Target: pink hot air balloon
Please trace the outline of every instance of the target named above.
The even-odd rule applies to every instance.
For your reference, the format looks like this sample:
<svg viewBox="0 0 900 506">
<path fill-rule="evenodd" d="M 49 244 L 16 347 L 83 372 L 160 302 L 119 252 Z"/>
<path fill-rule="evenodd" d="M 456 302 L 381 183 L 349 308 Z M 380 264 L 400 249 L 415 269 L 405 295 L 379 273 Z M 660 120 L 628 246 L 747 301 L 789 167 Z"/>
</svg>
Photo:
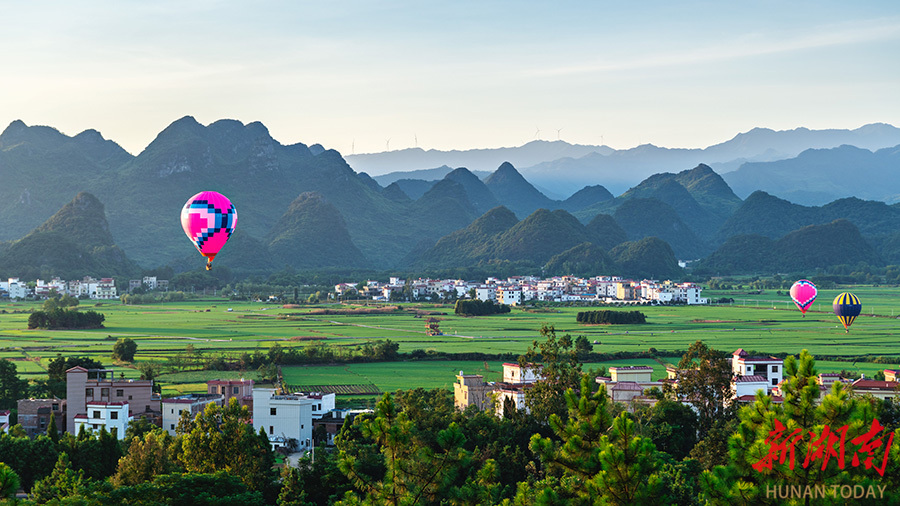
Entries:
<svg viewBox="0 0 900 506">
<path fill-rule="evenodd" d="M 205 191 L 195 195 L 189 199 L 182 210 L 181 219 L 182 226 L 186 234 L 202 255 L 208 258 L 206 269 L 210 270 L 214 258 L 233 233 L 237 218 L 236 210 L 229 199 L 219 193 L 211 191 Z"/>
<path fill-rule="evenodd" d="M 807 280 L 803 279 L 794 283 L 790 290 L 790 295 L 798 309 L 805 315 L 805 312 L 811 307 L 817 296 L 817 289 L 813 283 Z"/>
</svg>

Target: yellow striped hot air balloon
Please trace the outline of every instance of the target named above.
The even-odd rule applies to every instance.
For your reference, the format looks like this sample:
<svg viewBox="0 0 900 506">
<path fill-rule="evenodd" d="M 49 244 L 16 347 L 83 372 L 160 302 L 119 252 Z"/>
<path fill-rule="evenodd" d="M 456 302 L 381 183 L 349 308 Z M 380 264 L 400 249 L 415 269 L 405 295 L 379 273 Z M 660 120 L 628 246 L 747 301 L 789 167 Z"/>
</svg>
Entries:
<svg viewBox="0 0 900 506">
<path fill-rule="evenodd" d="M 844 326 L 846 331 L 849 332 L 849 328 L 858 315 L 861 313 L 861 303 L 859 298 L 850 292 L 845 292 L 838 295 L 833 302 L 833 308 L 834 312 Z"/>
</svg>

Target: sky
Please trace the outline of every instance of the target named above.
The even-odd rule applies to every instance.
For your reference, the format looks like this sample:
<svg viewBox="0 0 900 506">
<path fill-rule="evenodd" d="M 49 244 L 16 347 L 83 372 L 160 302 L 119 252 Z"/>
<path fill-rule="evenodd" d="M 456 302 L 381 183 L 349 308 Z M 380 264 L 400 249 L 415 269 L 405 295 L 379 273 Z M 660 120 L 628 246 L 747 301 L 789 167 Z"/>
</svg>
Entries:
<svg viewBox="0 0 900 506">
<path fill-rule="evenodd" d="M 70 136 L 92 128 L 137 155 L 170 123 L 189 114 L 205 125 L 224 118 L 263 123 L 281 144 L 320 144 L 346 155 L 416 147 L 445 150 L 519 146 L 536 138 L 625 149 L 646 143 L 667 147 L 707 147 L 754 128 L 855 128 L 875 121 L 900 125 L 900 1 L 694 1 L 592 2 L 347 0 L 339 2 L 283 1 L 22 1 L 0 0 L 0 129 L 17 118 L 29 125 L 49 125 Z"/>
</svg>

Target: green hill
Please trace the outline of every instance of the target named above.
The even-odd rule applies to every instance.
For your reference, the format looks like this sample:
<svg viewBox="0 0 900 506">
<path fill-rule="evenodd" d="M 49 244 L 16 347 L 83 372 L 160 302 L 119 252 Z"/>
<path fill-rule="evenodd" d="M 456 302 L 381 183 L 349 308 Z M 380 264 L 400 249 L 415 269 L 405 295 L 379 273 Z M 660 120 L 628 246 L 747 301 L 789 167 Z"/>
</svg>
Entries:
<svg viewBox="0 0 900 506">
<path fill-rule="evenodd" d="M 593 235 L 595 243 L 603 248 L 607 251 L 613 247 L 627 240 L 627 234 L 619 225 L 611 215 L 603 214 L 597 214 L 586 226 L 586 230 Z"/>
<path fill-rule="evenodd" d="M 500 206 L 489 211 L 464 228 L 451 233 L 441 238 L 431 247 L 425 250 L 418 256 L 409 260 L 411 264 L 420 268 L 448 268 L 469 265 L 490 257 L 495 239 L 518 223 L 514 213 L 504 207 Z"/>
<path fill-rule="evenodd" d="M 508 162 L 504 162 L 498 169 L 484 180 L 486 185 L 499 203 L 511 210 L 518 216 L 523 217 L 529 215 L 538 209 L 554 209 L 558 206 L 557 202 L 550 199 L 544 195 L 532 185 Z"/>
<path fill-rule="evenodd" d="M 698 263 L 694 271 L 701 275 L 790 272 L 814 270 L 839 265 L 853 266 L 863 263 L 874 266 L 884 266 L 884 260 L 860 233 L 856 226 L 848 220 L 840 219 L 827 224 L 806 226 L 791 232 L 776 240 L 760 235 L 745 235 L 732 237 L 710 256 Z"/>
<path fill-rule="evenodd" d="M 99 277 L 130 276 L 135 275 L 141 271 L 112 240 L 105 217 L 104 206 L 93 195 L 82 192 L 44 223 L 20 240 L 12 242 L 0 255 L 0 272 L 25 279 L 44 278 L 59 276 L 65 279 L 75 279 L 87 276 Z"/>
<path fill-rule="evenodd" d="M 615 220 L 627 234 L 630 240 L 637 240 L 647 237 L 657 237 L 671 245 L 678 258 L 687 259 L 696 259 L 704 256 L 710 252 L 709 246 L 692 231 L 681 219 L 671 206 L 656 199 L 633 198 L 624 201 L 616 210 L 614 216 Z"/>
<path fill-rule="evenodd" d="M 348 268 L 367 267 L 368 263 L 360 250 L 356 247 L 351 239 L 344 221 L 338 210 L 317 193 L 309 192 L 300 195 L 292 202 L 288 209 L 275 225 L 267 238 L 269 250 L 275 260 L 285 265 L 301 269 L 331 267 L 344 267 Z"/>
<path fill-rule="evenodd" d="M 678 279 L 683 277 L 684 271 L 679 265 L 671 246 L 664 241 L 656 237 L 648 237 L 639 240 L 620 244 L 611 250 L 609 255 L 620 267 L 622 275 L 638 278 L 657 279 Z"/>
<path fill-rule="evenodd" d="M 544 266 L 543 274 L 547 276 L 553 276 L 572 275 L 584 277 L 597 276 L 595 275 L 617 273 L 620 269 L 612 260 L 604 248 L 595 244 L 585 242 L 553 256 Z"/>
<path fill-rule="evenodd" d="M 478 216 L 481 215 L 499 205 L 497 200 L 486 184 L 475 175 L 465 168 L 457 168 L 446 175 L 444 179 L 456 182 L 464 188 L 467 199 L 473 206 Z"/>
<path fill-rule="evenodd" d="M 561 208 L 571 213 L 584 209 L 602 202 L 606 202 L 615 198 L 606 188 L 601 185 L 594 185 L 592 186 L 586 186 L 569 197 L 560 204 Z"/>
</svg>

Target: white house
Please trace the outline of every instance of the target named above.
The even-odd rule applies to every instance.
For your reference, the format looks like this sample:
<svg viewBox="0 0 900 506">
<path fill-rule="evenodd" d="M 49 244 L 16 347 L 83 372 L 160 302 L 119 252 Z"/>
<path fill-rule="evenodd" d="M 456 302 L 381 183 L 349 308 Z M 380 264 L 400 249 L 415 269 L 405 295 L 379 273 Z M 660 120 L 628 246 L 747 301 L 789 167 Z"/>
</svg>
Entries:
<svg viewBox="0 0 900 506">
<path fill-rule="evenodd" d="M 320 419 L 327 413 L 335 409 L 335 393 L 325 393 L 315 392 L 306 394 L 306 396 L 312 401 L 311 410 L 311 415 L 314 420 Z"/>
<path fill-rule="evenodd" d="M 104 426 L 108 432 L 116 434 L 117 439 L 124 440 L 127 426 L 134 419 L 129 414 L 129 403 L 124 401 L 117 402 L 91 401 L 86 403 L 86 413 L 80 413 L 75 415 L 74 420 L 74 433 L 78 434 L 83 426 L 98 432 Z"/>
<path fill-rule="evenodd" d="M 733 374 L 737 376 L 758 376 L 767 382 L 767 393 L 771 394 L 773 388 L 777 386 L 782 382 L 783 376 L 783 360 L 773 356 L 750 356 L 742 349 L 738 349 L 733 353 L 732 360 L 732 366 Z"/>
<path fill-rule="evenodd" d="M 503 363 L 503 382 L 512 384 L 527 383 L 533 383 L 543 378 L 540 375 L 536 373 L 534 367 L 523 367 L 516 363 Z"/>
<path fill-rule="evenodd" d="M 253 388 L 253 422 L 254 430 L 258 432 L 261 427 L 268 436 L 270 442 L 274 448 L 296 444 L 296 448 L 302 451 L 309 450 L 312 446 L 312 437 L 313 407 L 315 400 L 301 394 L 276 395 L 274 389 L 268 388 Z"/>
<path fill-rule="evenodd" d="M 497 290 L 498 300 L 503 304 L 516 306 L 522 303 L 522 290 L 517 287 L 504 287 Z"/>
<path fill-rule="evenodd" d="M 496 289 L 492 286 L 481 285 L 476 287 L 476 299 L 483 301 L 496 300 Z"/>
</svg>

